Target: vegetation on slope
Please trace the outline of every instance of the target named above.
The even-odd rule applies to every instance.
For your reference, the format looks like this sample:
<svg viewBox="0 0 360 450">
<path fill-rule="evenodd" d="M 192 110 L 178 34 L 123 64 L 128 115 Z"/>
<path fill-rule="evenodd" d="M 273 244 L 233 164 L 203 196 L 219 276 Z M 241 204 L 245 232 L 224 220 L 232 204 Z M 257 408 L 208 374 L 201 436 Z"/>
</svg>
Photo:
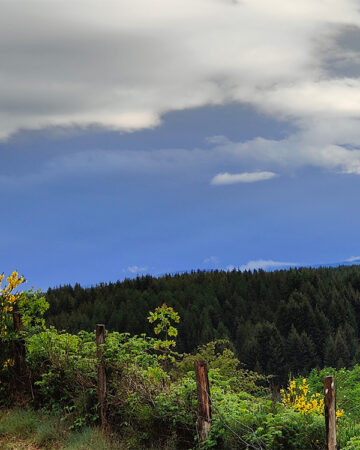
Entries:
<svg viewBox="0 0 360 450">
<path fill-rule="evenodd" d="M 86 288 L 76 285 L 47 290 L 46 298 L 50 305 L 46 322 L 66 331 L 93 330 L 95 323 L 105 323 L 109 330 L 134 334 L 151 333 L 151 324 L 144 324 L 144 317 L 157 306 L 166 303 L 173 306 L 181 318 L 176 348 L 181 352 L 193 352 L 198 346 L 216 339 L 229 339 L 238 358 L 247 368 L 265 374 L 277 375 L 280 383 L 286 383 L 288 373 L 305 374 L 315 367 L 351 367 L 360 360 L 359 332 L 360 328 L 360 266 L 346 266 L 337 268 L 295 269 L 271 272 L 257 271 L 251 272 L 201 272 L 157 278 L 149 276 Z"/>
<path fill-rule="evenodd" d="M 2 313 L 0 317 L 1 334 L 0 347 L 0 401 L 3 411 L 0 415 L 0 439 L 23 434 L 23 438 L 36 445 L 52 448 L 82 448 L 78 447 L 62 447 L 70 437 L 67 430 L 77 431 L 80 442 L 84 433 L 89 435 L 88 448 L 92 448 L 91 439 L 99 439 L 107 449 L 111 445 L 129 449 L 186 449 L 199 447 L 196 423 L 197 400 L 194 361 L 202 359 L 208 362 L 213 415 L 210 435 L 201 448 L 277 450 L 293 449 L 306 450 L 325 449 L 325 427 L 321 401 L 323 375 L 335 373 L 338 398 L 338 435 L 341 448 L 352 450 L 360 447 L 360 409 L 357 400 L 360 389 L 360 366 L 356 365 L 351 369 L 313 369 L 307 378 L 291 378 L 277 398 L 274 390 L 272 396 L 268 388 L 276 382 L 276 378 L 248 370 L 242 365 L 234 352 L 234 345 L 224 338 L 201 345 L 193 354 L 179 354 L 175 345 L 182 318 L 173 309 L 164 304 L 153 311 L 147 320 L 155 337 L 144 334 L 135 335 L 109 331 L 102 347 L 107 379 L 106 412 L 108 424 L 107 432 L 112 438 L 111 443 L 93 430 L 99 419 L 97 395 L 97 367 L 99 363 L 94 331 L 82 331 L 70 333 L 45 326 L 42 317 L 48 304 L 39 292 L 14 293 L 20 279 L 15 272 L 7 279 L 8 285 L 0 291 Z M 24 409 L 30 407 L 35 411 L 19 411 L 28 418 L 22 432 L 10 427 L 11 417 L 6 411 L 20 403 Z M 19 377 L 19 367 L 14 354 L 22 341 L 26 345 L 26 377 Z M 12 325 L 12 314 L 17 307 L 25 317 L 24 331 L 16 332 Z M 48 415 L 52 427 L 38 414 L 39 410 Z M 41 428 L 55 431 L 46 438 L 42 436 Z M 65 432 L 63 439 L 56 437 Z M 145 323 L 148 310 L 143 319 Z"/>
</svg>

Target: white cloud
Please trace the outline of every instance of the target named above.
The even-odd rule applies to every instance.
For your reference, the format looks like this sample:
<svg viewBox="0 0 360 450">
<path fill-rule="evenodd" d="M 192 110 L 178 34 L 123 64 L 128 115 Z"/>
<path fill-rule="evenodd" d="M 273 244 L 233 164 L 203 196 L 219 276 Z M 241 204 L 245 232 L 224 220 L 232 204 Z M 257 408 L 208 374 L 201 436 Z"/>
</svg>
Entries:
<svg viewBox="0 0 360 450">
<path fill-rule="evenodd" d="M 360 256 L 353 256 L 345 260 L 347 262 L 351 262 L 360 261 Z"/>
<path fill-rule="evenodd" d="M 211 265 L 218 265 L 220 261 L 219 260 L 216 256 L 211 256 L 209 257 L 204 259 L 203 262 L 204 264 Z"/>
<path fill-rule="evenodd" d="M 224 173 L 220 173 L 213 177 L 210 184 L 219 185 L 223 185 L 239 183 L 251 183 L 266 180 L 268 180 L 277 176 L 274 172 L 261 171 L 263 172 L 254 172 L 250 173 L 246 172 L 237 174 L 231 174 L 226 172 Z"/>
<path fill-rule="evenodd" d="M 269 260 L 263 260 L 259 259 L 261 260 L 252 260 L 245 264 L 240 266 L 238 270 L 242 271 L 260 269 L 272 269 L 284 267 L 295 266 L 299 265 L 298 263 L 292 262 L 284 262 Z"/>
<path fill-rule="evenodd" d="M 143 267 L 135 265 L 131 266 L 130 265 L 127 269 L 127 271 L 133 274 L 137 274 L 141 273 L 146 272 L 148 268 L 144 266 Z"/>
<path fill-rule="evenodd" d="M 295 168 L 307 165 L 323 168 L 349 174 L 360 174 L 360 127 L 355 119 L 334 119 L 311 121 L 305 121 L 297 132 L 281 140 L 273 140 L 258 138 L 244 142 L 226 142 L 216 145 L 216 152 L 221 153 L 225 159 L 234 158 L 237 162 L 242 164 L 252 162 L 264 164 L 279 171 L 289 168 Z"/>
</svg>

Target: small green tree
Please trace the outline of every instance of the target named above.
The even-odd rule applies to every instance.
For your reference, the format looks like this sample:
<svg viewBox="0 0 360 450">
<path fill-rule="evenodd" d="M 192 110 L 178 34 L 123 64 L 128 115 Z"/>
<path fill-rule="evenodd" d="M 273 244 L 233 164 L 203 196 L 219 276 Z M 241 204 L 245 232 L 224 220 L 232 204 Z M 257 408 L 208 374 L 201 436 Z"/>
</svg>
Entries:
<svg viewBox="0 0 360 450">
<path fill-rule="evenodd" d="M 164 338 L 155 341 L 154 348 L 162 353 L 158 358 L 164 360 L 169 360 L 174 362 L 176 353 L 171 350 L 177 345 L 175 339 L 178 334 L 178 330 L 173 325 L 173 323 L 179 323 L 180 318 L 177 312 L 176 313 L 172 307 L 168 307 L 165 303 L 160 307 L 157 307 L 154 312 L 149 312 L 148 322 L 157 324 L 154 329 L 155 334 L 164 336 Z"/>
<path fill-rule="evenodd" d="M 41 290 L 32 290 L 23 292 L 17 306 L 22 318 L 23 323 L 26 331 L 31 332 L 41 331 L 45 329 L 45 320 L 43 316 L 48 309 L 49 308 L 49 304 Z"/>
</svg>

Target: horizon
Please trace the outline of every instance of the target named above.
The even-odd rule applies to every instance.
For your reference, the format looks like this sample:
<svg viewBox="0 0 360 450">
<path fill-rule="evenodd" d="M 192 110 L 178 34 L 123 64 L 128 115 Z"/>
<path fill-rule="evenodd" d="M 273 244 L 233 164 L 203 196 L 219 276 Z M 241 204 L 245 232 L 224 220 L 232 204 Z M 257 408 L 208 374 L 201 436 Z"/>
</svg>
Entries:
<svg viewBox="0 0 360 450">
<path fill-rule="evenodd" d="M 195 269 L 172 272 L 167 272 L 155 274 L 145 273 L 134 274 L 130 276 L 125 276 L 124 278 L 115 280 L 100 281 L 93 284 L 85 285 L 77 282 L 73 283 L 66 283 L 48 287 L 44 289 L 39 288 L 43 293 L 49 289 L 55 290 L 62 287 L 67 286 L 73 287 L 77 285 L 84 289 L 88 289 L 96 287 L 102 284 L 108 285 L 109 284 L 114 284 L 120 282 L 128 281 L 144 278 L 149 276 L 155 279 L 159 279 L 165 277 L 173 277 L 191 274 L 201 272 L 207 273 L 218 272 L 233 272 L 233 271 L 241 273 L 248 272 L 253 273 L 261 271 L 268 272 L 287 271 L 291 270 L 314 269 L 335 269 L 343 267 L 347 267 L 351 268 L 360 265 L 360 257 L 356 261 L 346 261 L 330 263 L 323 263 L 311 265 L 288 266 L 263 268 L 259 266 L 255 268 L 246 268 L 242 269 L 235 267 L 228 269 L 224 268 L 202 269 Z"/>
</svg>

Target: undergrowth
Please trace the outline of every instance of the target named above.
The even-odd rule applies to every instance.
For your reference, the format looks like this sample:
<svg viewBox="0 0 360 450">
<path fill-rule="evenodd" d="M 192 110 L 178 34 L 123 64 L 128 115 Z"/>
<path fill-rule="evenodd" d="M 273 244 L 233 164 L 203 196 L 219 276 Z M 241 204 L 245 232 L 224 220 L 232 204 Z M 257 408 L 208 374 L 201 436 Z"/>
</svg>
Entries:
<svg viewBox="0 0 360 450">
<path fill-rule="evenodd" d="M 97 427 L 86 427 L 79 431 L 69 431 L 67 425 L 60 420 L 60 417 L 28 409 L 15 409 L 13 410 L 0 411 L 0 449 L 15 449 L 26 448 L 80 450 L 94 449 L 103 450 L 113 450 L 121 448 L 107 437 L 105 437 Z"/>
</svg>

